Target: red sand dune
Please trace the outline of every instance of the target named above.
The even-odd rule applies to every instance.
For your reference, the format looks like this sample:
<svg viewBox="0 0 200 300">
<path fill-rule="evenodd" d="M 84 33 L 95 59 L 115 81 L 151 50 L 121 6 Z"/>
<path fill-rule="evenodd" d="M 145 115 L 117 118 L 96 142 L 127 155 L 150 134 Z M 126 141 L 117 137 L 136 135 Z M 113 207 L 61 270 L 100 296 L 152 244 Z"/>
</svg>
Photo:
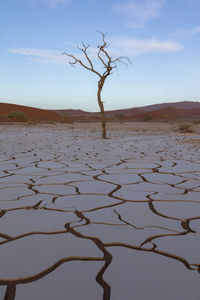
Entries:
<svg viewBox="0 0 200 300">
<path fill-rule="evenodd" d="M 172 102 L 162 103 L 150 105 L 147 105 L 140 108 L 144 109 L 146 111 L 150 111 L 162 109 L 168 107 L 173 107 L 182 110 L 187 110 L 200 109 L 200 102 L 196 101 L 179 101 L 177 102 Z"/>
<path fill-rule="evenodd" d="M 124 121 L 142 121 L 146 120 L 159 121 L 163 122 L 166 121 L 200 121 L 200 102 L 180 102 L 174 103 L 166 107 L 167 103 L 159 104 L 154 105 L 150 106 L 140 108 L 133 108 L 117 110 L 107 111 L 105 113 L 107 120 L 115 121 L 119 121 L 120 119 Z M 89 121 L 93 122 L 101 120 L 101 116 L 100 112 L 88 112 L 81 110 L 72 109 L 60 110 L 47 110 L 30 107 L 26 106 L 11 104 L 4 103 L 0 103 L 0 121 L 9 121 L 2 115 L 8 114 L 13 111 L 23 111 L 28 119 L 34 119 L 38 121 L 50 121 L 48 120 L 57 121 L 65 120 L 82 121 Z M 182 107 L 187 107 L 187 109 L 183 109 Z"/>
<path fill-rule="evenodd" d="M 198 114 L 191 113 L 191 111 L 178 109 L 174 107 L 169 106 L 164 108 L 151 111 L 147 111 L 136 115 L 134 116 L 128 116 L 127 119 L 130 120 L 144 120 L 149 118 L 150 119 L 153 121 L 168 121 L 166 120 L 173 121 L 191 121 L 200 120 L 200 116 L 196 115 Z"/>
<path fill-rule="evenodd" d="M 197 109 L 192 109 L 188 110 L 190 113 L 199 115 L 200 117 L 200 108 L 195 108 Z"/>
<path fill-rule="evenodd" d="M 200 121 L 200 102 L 188 101 L 180 101 L 182 102 L 166 103 L 157 104 L 141 107 L 136 107 L 125 109 L 106 111 L 105 112 L 106 119 L 114 121 L 119 121 L 121 115 L 121 120 L 128 121 L 141 121 L 145 120 L 152 119 L 152 121 Z M 58 113 L 62 116 L 76 121 L 80 120 L 81 121 L 96 121 L 101 119 L 100 112 L 88 112 L 81 110 L 77 110 L 66 109 L 62 110 L 53 110 Z"/>
<path fill-rule="evenodd" d="M 57 121 L 61 120 L 61 116 L 58 114 L 54 112 L 47 110 L 30 107 L 26 106 L 11 104 L 4 103 L 0 103 L 0 121 L 10 121 L 3 116 L 8 114 L 14 111 L 18 111 L 22 112 L 26 115 L 27 119 L 33 119 L 37 121 L 47 121 L 51 120 L 53 121 Z"/>
<path fill-rule="evenodd" d="M 137 115 L 143 113 L 144 111 L 143 109 L 137 108 L 131 108 L 129 109 L 124 109 L 118 110 L 106 111 L 106 116 L 112 118 L 112 117 L 116 117 L 118 115 L 123 115 L 124 117 L 129 116 Z"/>
<path fill-rule="evenodd" d="M 52 110 L 55 112 L 59 114 L 63 117 L 77 119 L 75 118 L 94 120 L 92 119 L 98 120 L 102 117 L 101 116 L 100 112 L 88 112 L 81 110 L 65 109 L 63 110 Z M 125 109 L 115 110 L 105 111 L 105 114 L 106 118 L 116 118 L 116 120 L 119 115 L 123 115 L 124 117 L 129 116 L 136 115 L 144 112 L 144 110 L 139 108 L 131 108 L 129 109 Z"/>
<path fill-rule="evenodd" d="M 170 107 L 161 108 L 163 109 L 156 110 L 149 112 L 153 119 L 160 119 L 177 120 L 181 119 L 186 120 L 192 120 L 197 118 L 199 117 L 186 110 L 177 109 L 177 108 L 169 106 Z"/>
</svg>

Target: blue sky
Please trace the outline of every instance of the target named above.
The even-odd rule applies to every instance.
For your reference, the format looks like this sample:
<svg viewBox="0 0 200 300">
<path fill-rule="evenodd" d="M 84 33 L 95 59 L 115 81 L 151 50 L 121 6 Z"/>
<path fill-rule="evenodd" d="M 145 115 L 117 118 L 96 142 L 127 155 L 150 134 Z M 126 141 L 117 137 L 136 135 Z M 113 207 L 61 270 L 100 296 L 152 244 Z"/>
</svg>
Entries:
<svg viewBox="0 0 200 300">
<path fill-rule="evenodd" d="M 106 39 L 110 45 L 109 49 L 114 57 L 123 55 L 131 58 L 132 64 L 128 66 L 120 65 L 119 72 L 107 78 L 102 95 L 106 110 L 141 106 L 155 103 L 183 101 L 200 101 L 200 0 L 56 0 L 0 0 L 0 35 L 1 39 L 0 56 L 0 101 L 44 108 L 71 108 L 92 111 L 98 111 L 96 96 L 98 76 L 80 67 L 72 68 L 68 63 L 68 58 L 61 54 L 65 51 L 80 56 L 77 46 L 83 42 L 91 45 L 89 52 L 98 70 L 102 71 L 95 56 L 95 48 L 101 41 L 101 35 L 96 32 L 99 30 L 107 34 Z"/>
</svg>

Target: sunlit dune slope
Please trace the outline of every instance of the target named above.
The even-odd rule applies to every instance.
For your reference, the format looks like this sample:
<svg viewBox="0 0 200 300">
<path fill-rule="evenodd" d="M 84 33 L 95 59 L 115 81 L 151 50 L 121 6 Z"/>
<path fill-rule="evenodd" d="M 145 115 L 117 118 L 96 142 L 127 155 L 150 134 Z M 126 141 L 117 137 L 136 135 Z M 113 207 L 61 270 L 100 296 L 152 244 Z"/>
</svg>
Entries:
<svg viewBox="0 0 200 300">
<path fill-rule="evenodd" d="M 54 112 L 47 110 L 30 107 L 26 106 L 18 105 L 14 104 L 0 103 L 0 121 L 9 121 L 9 119 L 4 115 L 9 115 L 12 111 L 22 112 L 25 114 L 26 118 L 30 120 L 31 119 L 38 121 L 49 121 L 47 120 L 57 121 L 61 120 L 61 116 L 58 114 Z"/>
<path fill-rule="evenodd" d="M 128 116 L 127 118 L 130 120 L 141 120 L 150 119 L 156 121 L 162 121 L 166 120 L 173 121 L 191 121 L 200 120 L 200 114 L 196 113 L 196 114 L 191 112 L 190 110 L 184 110 L 178 109 L 174 107 L 169 106 L 164 108 L 151 111 L 147 111 L 133 116 Z"/>
</svg>

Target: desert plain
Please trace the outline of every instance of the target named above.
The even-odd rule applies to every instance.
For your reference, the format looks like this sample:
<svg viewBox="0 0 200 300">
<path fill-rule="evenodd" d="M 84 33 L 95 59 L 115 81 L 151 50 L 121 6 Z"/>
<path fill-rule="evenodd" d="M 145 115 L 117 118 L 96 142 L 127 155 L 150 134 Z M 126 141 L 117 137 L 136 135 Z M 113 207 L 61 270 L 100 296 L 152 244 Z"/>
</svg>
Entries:
<svg viewBox="0 0 200 300">
<path fill-rule="evenodd" d="M 108 138 L 102 141 L 100 123 L 48 124 L 13 124 L 0 126 L 0 286 L 0 298 L 6 300 L 118 300 L 180 300 L 200 300 L 200 148 L 200 124 L 193 124 L 193 133 L 182 133 L 178 131 L 179 123 L 128 122 L 120 123 L 107 123 Z"/>
</svg>

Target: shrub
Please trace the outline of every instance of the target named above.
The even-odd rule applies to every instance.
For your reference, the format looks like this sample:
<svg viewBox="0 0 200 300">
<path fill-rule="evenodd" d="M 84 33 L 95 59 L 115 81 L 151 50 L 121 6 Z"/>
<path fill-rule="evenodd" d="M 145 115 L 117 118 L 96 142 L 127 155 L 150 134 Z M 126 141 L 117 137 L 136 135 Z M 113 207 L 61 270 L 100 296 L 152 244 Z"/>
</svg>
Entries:
<svg viewBox="0 0 200 300">
<path fill-rule="evenodd" d="M 14 121 L 22 121 L 26 122 L 27 120 L 25 113 L 21 111 L 14 111 L 10 112 L 7 116 L 8 118 Z"/>
<path fill-rule="evenodd" d="M 56 125 L 56 122 L 52 120 L 49 120 L 45 123 L 49 124 Z"/>
<path fill-rule="evenodd" d="M 4 114 L 3 113 L 2 118 L 6 120 L 7 118 L 8 120 L 8 115 L 6 114 Z"/>
<path fill-rule="evenodd" d="M 186 123 L 181 123 L 180 125 L 179 123 L 178 131 L 182 133 L 193 133 L 194 131 L 191 125 L 192 124 Z"/>
<path fill-rule="evenodd" d="M 38 120 L 32 118 L 27 121 L 30 123 L 36 123 L 37 121 Z"/>
<path fill-rule="evenodd" d="M 114 115 L 116 116 L 116 119 L 117 117 L 120 122 L 121 124 L 122 122 L 122 121 L 124 118 L 124 114 L 119 113 L 119 114 Z"/>
<path fill-rule="evenodd" d="M 162 117 L 165 119 L 169 118 L 168 117 L 167 113 L 166 115 L 165 113 Z"/>
<path fill-rule="evenodd" d="M 194 125 L 199 125 L 200 124 L 200 120 L 198 121 L 199 120 L 193 122 Z"/>
<path fill-rule="evenodd" d="M 143 120 L 146 121 L 151 121 L 152 119 L 152 117 L 148 115 L 145 115 Z"/>
</svg>

